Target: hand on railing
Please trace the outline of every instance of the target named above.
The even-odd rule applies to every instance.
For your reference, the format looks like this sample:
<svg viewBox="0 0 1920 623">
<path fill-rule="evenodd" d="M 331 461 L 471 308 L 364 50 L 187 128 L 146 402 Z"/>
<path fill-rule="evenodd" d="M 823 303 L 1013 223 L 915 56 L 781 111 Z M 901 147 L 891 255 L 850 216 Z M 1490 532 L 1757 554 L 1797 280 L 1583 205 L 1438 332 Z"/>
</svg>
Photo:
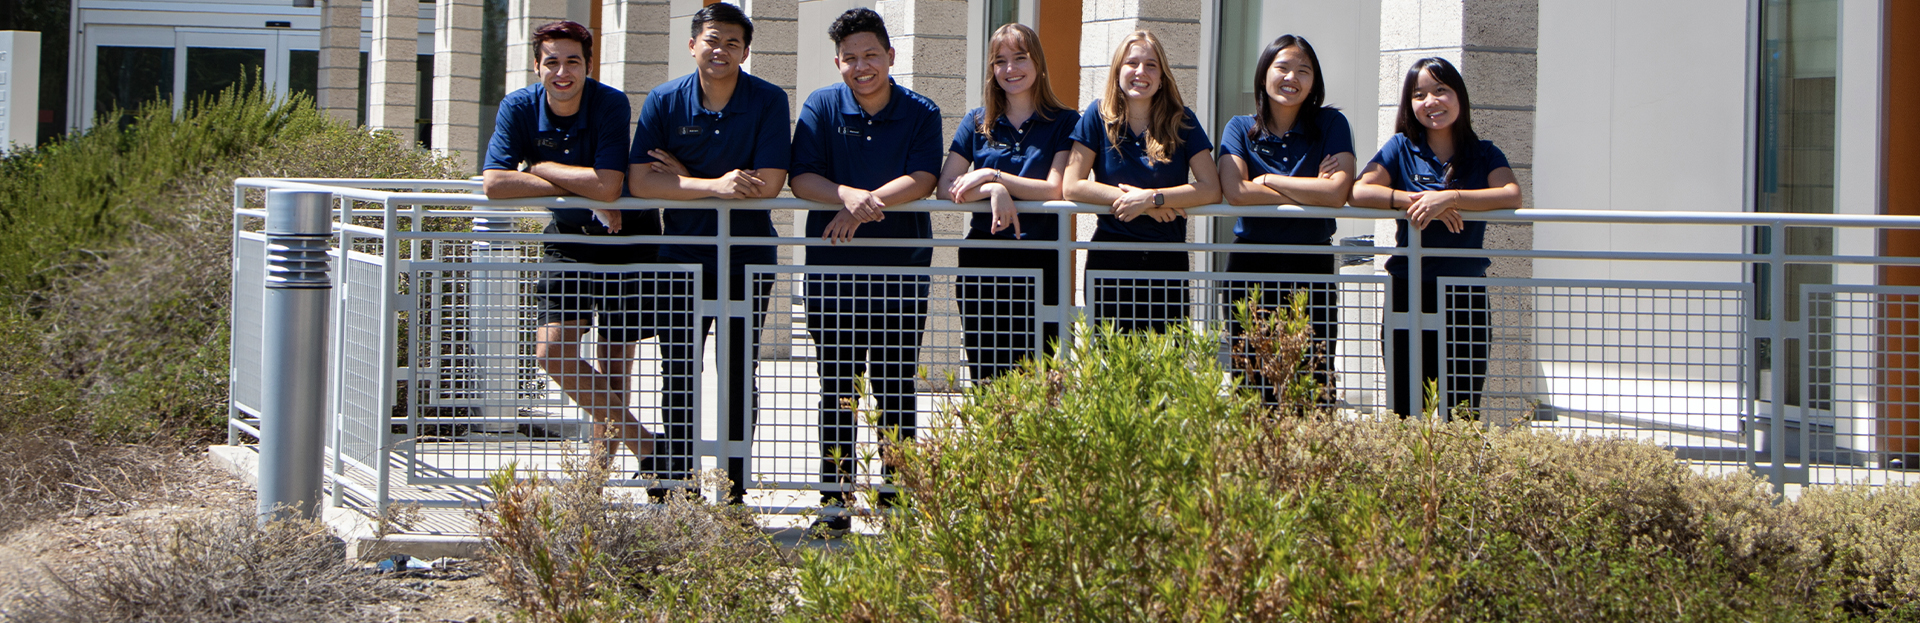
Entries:
<svg viewBox="0 0 1920 623">
<path fill-rule="evenodd" d="M 622 211 L 615 209 L 601 209 L 597 208 L 592 210 L 596 219 L 603 223 L 606 227 L 609 233 L 620 233 L 622 226 Z"/>
<path fill-rule="evenodd" d="M 1464 221 L 1455 208 L 1459 195 L 1458 190 L 1441 190 L 1409 193 L 1410 204 L 1406 211 L 1415 228 L 1424 229 L 1431 221 L 1440 220 L 1451 233 L 1460 233 L 1464 227 Z"/>
</svg>

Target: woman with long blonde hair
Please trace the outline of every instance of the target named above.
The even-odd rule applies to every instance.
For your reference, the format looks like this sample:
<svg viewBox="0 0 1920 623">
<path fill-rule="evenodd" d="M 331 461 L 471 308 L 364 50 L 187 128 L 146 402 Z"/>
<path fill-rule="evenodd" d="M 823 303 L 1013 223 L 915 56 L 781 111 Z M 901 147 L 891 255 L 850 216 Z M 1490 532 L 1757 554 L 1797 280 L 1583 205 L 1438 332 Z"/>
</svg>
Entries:
<svg viewBox="0 0 1920 623">
<path fill-rule="evenodd" d="M 989 41 L 989 74 L 982 99 L 984 106 L 968 111 L 956 132 L 936 187 L 937 197 L 958 203 L 987 200 L 990 210 L 974 213 L 968 239 L 1058 241 L 1058 214 L 1018 214 L 1012 202 L 1059 200 L 1071 144 L 1069 137 L 1080 115 L 1060 102 L 1051 89 L 1045 56 L 1035 32 L 1023 24 L 1009 23 L 996 30 Z M 1035 353 L 1033 320 L 1036 300 L 1044 296 L 1045 305 L 1057 305 L 1058 259 L 1053 249 L 961 248 L 958 253 L 959 267 L 1041 269 L 1042 285 L 1011 278 L 965 276 L 958 278 L 957 290 L 971 377 L 978 382 L 997 377 Z M 1048 323 L 1038 338 L 1043 342 L 1057 331 L 1057 323 Z"/>
<path fill-rule="evenodd" d="M 1074 143 L 1067 166 L 1064 195 L 1069 200 L 1110 206 L 1108 213 L 1100 215 L 1093 242 L 1185 243 L 1188 226 L 1183 209 L 1218 202 L 1221 194 L 1216 166 L 1211 154 L 1212 145 L 1194 113 L 1184 105 L 1158 38 L 1144 29 L 1130 35 L 1116 48 L 1101 99 L 1089 104 L 1071 136 Z M 1168 323 L 1185 317 L 1188 300 L 1183 279 L 1142 279 L 1089 276 L 1088 296 L 1095 320 L 1112 320 L 1121 330 L 1162 330 Z M 1187 252 L 1122 249 L 1089 250 L 1088 271 L 1187 271 Z"/>
</svg>

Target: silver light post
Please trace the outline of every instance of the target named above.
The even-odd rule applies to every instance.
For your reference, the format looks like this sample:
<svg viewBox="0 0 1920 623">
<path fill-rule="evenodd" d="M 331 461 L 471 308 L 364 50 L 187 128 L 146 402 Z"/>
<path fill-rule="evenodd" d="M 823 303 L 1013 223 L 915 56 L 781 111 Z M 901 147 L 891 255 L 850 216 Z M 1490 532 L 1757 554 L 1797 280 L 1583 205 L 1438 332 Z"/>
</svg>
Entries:
<svg viewBox="0 0 1920 623">
<path fill-rule="evenodd" d="M 333 194 L 314 191 L 268 190 L 265 233 L 267 247 L 262 354 L 263 403 L 259 481 L 259 517 L 262 522 L 285 516 L 316 517 L 321 503 L 323 450 L 325 444 L 328 312 L 332 285 L 328 276 Z"/>
</svg>

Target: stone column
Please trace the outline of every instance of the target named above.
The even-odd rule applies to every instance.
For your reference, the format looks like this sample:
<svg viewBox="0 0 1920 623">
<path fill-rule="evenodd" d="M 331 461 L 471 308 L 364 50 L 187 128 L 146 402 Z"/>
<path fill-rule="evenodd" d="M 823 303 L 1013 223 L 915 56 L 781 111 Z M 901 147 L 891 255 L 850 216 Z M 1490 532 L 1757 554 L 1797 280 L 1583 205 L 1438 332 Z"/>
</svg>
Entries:
<svg viewBox="0 0 1920 623">
<path fill-rule="evenodd" d="M 896 54 L 896 61 L 891 73 L 896 82 L 931 99 L 941 107 L 943 122 L 942 140 L 950 138 L 965 112 L 967 2 L 960 0 L 879 0 L 874 7 L 886 23 Z"/>
<path fill-rule="evenodd" d="M 1084 105 L 1101 98 L 1115 48 L 1136 30 L 1149 30 L 1158 37 L 1168 56 L 1168 72 L 1177 82 L 1183 101 L 1190 107 L 1198 105 L 1199 69 L 1203 34 L 1199 18 L 1203 8 L 1201 0 L 1101 0 L 1083 2 L 1082 7 L 1083 24 L 1080 48 L 1080 84 L 1079 101 Z"/>
<path fill-rule="evenodd" d="M 1473 127 L 1482 139 L 1493 141 L 1507 156 L 1522 189 L 1524 206 L 1531 207 L 1533 138 L 1537 82 L 1538 0 L 1382 0 L 1378 116 L 1380 137 L 1391 137 L 1406 69 L 1418 58 L 1437 56 L 1446 58 L 1460 68 L 1471 95 Z M 1493 290 L 1492 294 L 1494 341 L 1482 411 L 1502 425 L 1512 417 L 1532 417 L 1526 398 L 1534 394 L 1537 372 L 1523 362 L 1532 361 L 1532 297 L 1521 292 Z M 1532 249 L 1533 234 L 1531 223 L 1490 223 L 1484 245 L 1490 249 Z M 1494 258 L 1488 277 L 1532 277 L 1532 262 L 1528 259 Z M 1396 244 L 1392 221 L 1380 221 L 1375 239 L 1379 245 Z"/>
<path fill-rule="evenodd" d="M 506 29 L 506 74 L 504 84 L 506 93 L 511 93 L 537 81 L 532 47 L 530 42 L 534 29 L 541 25 L 554 21 L 567 19 L 568 0 L 508 0 L 508 17 Z"/>
<path fill-rule="evenodd" d="M 322 9 L 321 45 L 316 107 L 326 116 L 341 123 L 358 124 L 358 103 L 361 86 L 359 75 L 359 61 L 362 0 L 326 0 Z"/>
<path fill-rule="evenodd" d="M 418 31 L 419 0 L 373 0 L 373 31 L 369 61 L 367 124 L 369 128 L 390 130 L 405 138 L 410 143 L 414 141 L 417 115 Z"/>
<path fill-rule="evenodd" d="M 745 0 L 742 8 L 753 22 L 755 29 L 754 42 L 745 68 L 750 73 L 784 89 L 788 93 L 790 111 L 797 115 L 799 104 L 797 97 L 798 0 Z"/>
<path fill-rule="evenodd" d="M 670 36 L 669 19 L 670 6 L 668 0 L 607 0 L 602 7 L 601 36 L 596 55 L 601 59 L 598 80 L 625 92 L 631 104 L 630 136 L 645 99 L 652 89 L 669 78 L 666 55 L 676 51 L 684 54 L 684 40 L 675 45 L 675 38 Z"/>
<path fill-rule="evenodd" d="M 483 8 L 482 0 L 436 0 L 434 81 L 432 87 L 432 143 L 438 152 L 458 158 L 462 171 L 475 172 L 482 148 L 480 135 L 480 87 Z"/>
</svg>

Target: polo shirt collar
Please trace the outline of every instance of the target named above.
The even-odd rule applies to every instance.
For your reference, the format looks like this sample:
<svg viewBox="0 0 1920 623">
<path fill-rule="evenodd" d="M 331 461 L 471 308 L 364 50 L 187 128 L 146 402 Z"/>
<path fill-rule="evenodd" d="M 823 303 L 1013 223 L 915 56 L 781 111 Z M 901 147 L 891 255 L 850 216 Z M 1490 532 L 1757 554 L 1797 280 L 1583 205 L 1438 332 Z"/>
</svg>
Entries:
<svg viewBox="0 0 1920 623">
<path fill-rule="evenodd" d="M 890 75 L 889 80 L 890 96 L 888 104 L 878 113 L 871 116 L 875 119 L 890 120 L 898 120 L 905 117 L 906 109 L 900 104 L 907 96 L 907 91 L 896 83 Z M 843 91 L 840 109 L 841 114 L 851 116 L 865 116 L 866 112 L 860 105 L 850 87 L 846 87 Z"/>
<path fill-rule="evenodd" d="M 582 79 L 581 106 L 572 118 L 574 119 L 571 131 L 578 133 L 590 127 L 592 119 L 591 113 L 593 102 L 592 97 L 599 84 L 591 78 Z M 549 109 L 544 84 L 536 83 L 535 92 L 540 111 L 537 128 L 541 132 L 550 132 L 559 130 L 551 124 L 551 113 Z"/>
<path fill-rule="evenodd" d="M 686 110 L 692 111 L 694 116 L 706 115 L 711 116 L 722 116 L 739 112 L 741 106 L 745 106 L 740 102 L 750 89 L 747 71 L 741 70 L 736 76 L 736 84 L 734 92 L 725 107 L 719 111 L 714 111 L 706 108 L 703 103 L 704 91 L 697 71 L 690 76 L 691 88 L 684 89 L 682 95 L 685 99 Z"/>
</svg>

